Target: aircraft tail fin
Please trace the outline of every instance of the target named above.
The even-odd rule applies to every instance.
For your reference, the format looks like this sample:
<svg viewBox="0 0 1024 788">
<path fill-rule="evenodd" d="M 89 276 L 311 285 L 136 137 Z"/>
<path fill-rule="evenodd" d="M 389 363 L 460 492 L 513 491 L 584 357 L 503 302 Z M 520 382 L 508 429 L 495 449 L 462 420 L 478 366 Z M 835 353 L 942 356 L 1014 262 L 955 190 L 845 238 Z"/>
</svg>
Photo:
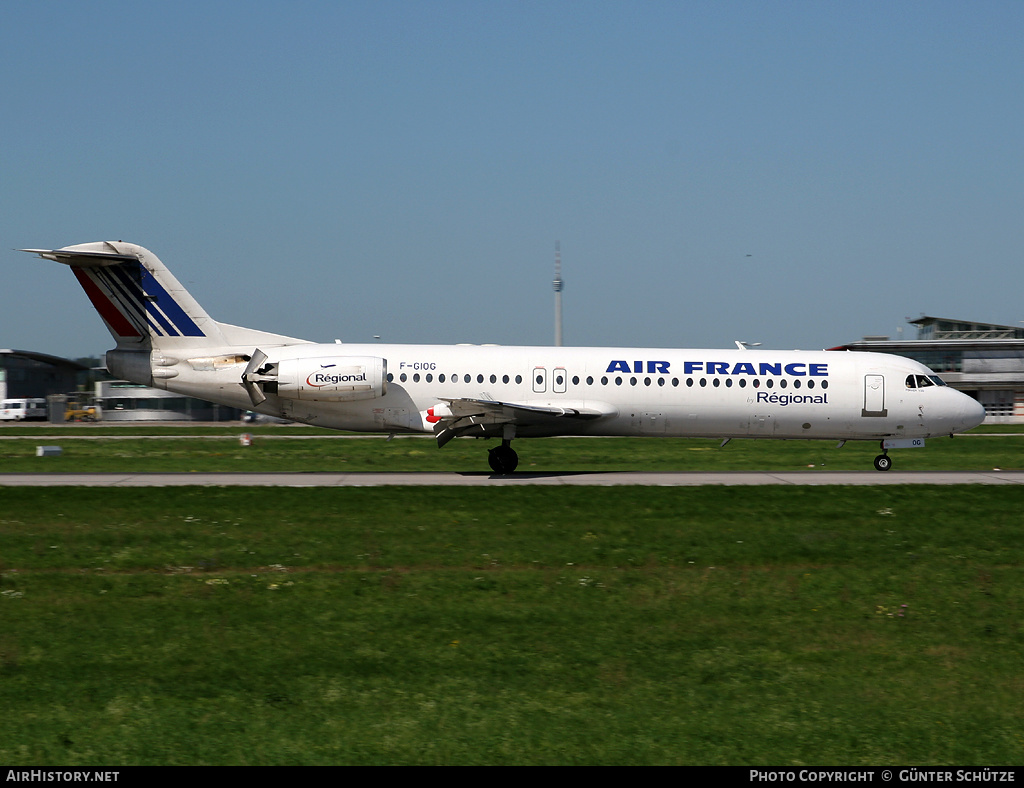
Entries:
<svg viewBox="0 0 1024 788">
<path fill-rule="evenodd" d="M 185 288 L 177 280 L 155 254 L 140 246 L 119 241 L 107 241 L 82 244 L 52 250 L 38 249 L 19 250 L 37 254 L 43 258 L 69 265 L 117 343 L 119 349 L 138 349 L 149 347 L 167 350 L 262 343 L 266 345 L 289 344 L 302 341 L 279 335 L 223 324 L 213 320 Z"/>
</svg>

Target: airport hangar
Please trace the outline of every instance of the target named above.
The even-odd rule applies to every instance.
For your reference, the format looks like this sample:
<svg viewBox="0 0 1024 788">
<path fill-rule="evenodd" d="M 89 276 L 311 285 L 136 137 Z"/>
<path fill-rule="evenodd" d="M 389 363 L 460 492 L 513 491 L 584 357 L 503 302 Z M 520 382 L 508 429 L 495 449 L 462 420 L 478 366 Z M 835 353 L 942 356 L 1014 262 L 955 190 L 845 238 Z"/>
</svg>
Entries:
<svg viewBox="0 0 1024 788">
<path fill-rule="evenodd" d="M 67 359 L 37 352 L 7 349 L 0 349 L 0 399 L 41 398 L 75 391 L 85 380 L 84 375 L 90 368 L 81 363 Z"/>
</svg>

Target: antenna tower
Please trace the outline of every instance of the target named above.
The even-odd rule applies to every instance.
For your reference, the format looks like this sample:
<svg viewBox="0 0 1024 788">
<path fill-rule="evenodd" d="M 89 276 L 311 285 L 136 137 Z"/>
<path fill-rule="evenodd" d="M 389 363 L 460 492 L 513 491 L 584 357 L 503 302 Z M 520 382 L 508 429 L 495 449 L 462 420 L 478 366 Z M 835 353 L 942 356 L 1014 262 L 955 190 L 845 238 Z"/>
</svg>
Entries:
<svg viewBox="0 0 1024 788">
<path fill-rule="evenodd" d="M 555 293 L 554 316 L 555 339 L 554 343 L 556 347 L 562 347 L 562 313 L 561 294 L 564 287 L 564 283 L 561 274 L 560 242 L 556 240 L 555 251 L 555 274 L 553 282 L 553 288 Z"/>
</svg>

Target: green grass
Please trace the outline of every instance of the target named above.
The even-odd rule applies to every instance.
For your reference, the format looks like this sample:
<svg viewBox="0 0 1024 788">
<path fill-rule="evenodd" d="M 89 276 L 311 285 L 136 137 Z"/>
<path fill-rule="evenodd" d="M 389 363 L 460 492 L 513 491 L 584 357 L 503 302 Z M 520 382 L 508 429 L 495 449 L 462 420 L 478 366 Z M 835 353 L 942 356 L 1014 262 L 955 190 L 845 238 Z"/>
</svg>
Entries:
<svg viewBox="0 0 1024 788">
<path fill-rule="evenodd" d="M 487 472 L 487 449 L 497 442 L 459 439 L 439 450 L 431 438 L 397 437 L 389 442 L 380 437 L 347 439 L 326 437 L 306 439 L 269 439 L 278 433 L 254 433 L 252 446 L 239 446 L 240 427 L 205 438 L 187 437 L 175 428 L 149 428 L 155 437 L 100 437 L 94 440 L 64 439 L 61 435 L 0 439 L 0 472 L 73 472 L 398 471 Z M 660 438 L 551 438 L 517 440 L 514 445 L 520 456 L 519 471 L 556 472 L 581 471 L 801 470 L 812 468 L 834 470 L 872 470 L 872 458 L 879 453 L 877 442 L 851 442 L 837 450 L 835 441 L 781 441 L 735 440 L 721 449 L 719 440 Z M 1024 468 L 1022 437 L 979 436 L 930 439 L 924 449 L 892 451 L 896 470 L 1007 470 Z M 36 445 L 61 445 L 63 456 L 36 458 Z"/>
<path fill-rule="evenodd" d="M 485 763 L 872 765 L 1024 763 L 1024 731 L 1020 711 L 1024 594 L 1021 578 L 1024 489 L 968 486 L 947 488 L 646 488 L 386 489 L 0 489 L 0 761 L 12 765 Z"/>
</svg>

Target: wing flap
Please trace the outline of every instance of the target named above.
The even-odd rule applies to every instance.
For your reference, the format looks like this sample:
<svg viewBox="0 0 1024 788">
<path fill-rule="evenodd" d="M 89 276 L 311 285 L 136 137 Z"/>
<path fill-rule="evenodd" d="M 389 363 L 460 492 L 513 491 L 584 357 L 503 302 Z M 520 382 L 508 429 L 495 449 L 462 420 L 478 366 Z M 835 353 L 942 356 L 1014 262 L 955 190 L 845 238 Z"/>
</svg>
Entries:
<svg viewBox="0 0 1024 788">
<path fill-rule="evenodd" d="M 444 398 L 445 407 L 431 409 L 431 416 L 437 419 L 434 429 L 439 448 L 457 436 L 473 434 L 481 437 L 500 434 L 500 428 L 507 424 L 513 424 L 519 427 L 543 427 L 562 420 L 587 421 L 614 415 L 616 409 L 602 403 L 565 403 L 559 406 L 547 405 L 532 405 L 492 400 L 466 398 L 450 399 Z"/>
</svg>

